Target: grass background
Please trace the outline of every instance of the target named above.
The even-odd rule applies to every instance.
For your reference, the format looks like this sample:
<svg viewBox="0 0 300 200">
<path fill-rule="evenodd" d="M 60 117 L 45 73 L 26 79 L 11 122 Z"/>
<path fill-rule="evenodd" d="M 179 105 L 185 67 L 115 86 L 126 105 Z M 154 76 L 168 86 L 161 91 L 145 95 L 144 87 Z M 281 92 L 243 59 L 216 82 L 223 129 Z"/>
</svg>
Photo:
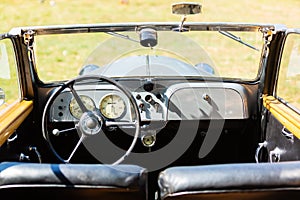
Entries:
<svg viewBox="0 0 300 200">
<path fill-rule="evenodd" d="M 121 4 L 122 0 L 54 0 L 1 0 L 0 5 L 1 14 L 0 16 L 1 22 L 0 31 L 5 32 L 16 26 L 44 25 L 59 24 L 88 23 L 115 22 L 124 22 L 128 21 L 132 22 L 145 21 L 176 21 L 181 18 L 171 14 L 171 4 L 182 0 L 127 0 L 129 4 Z M 289 27 L 300 27 L 300 22 L 299 18 L 300 12 L 300 1 L 298 0 L 204 0 L 195 1 L 195 0 L 188 1 L 200 2 L 203 7 L 201 15 L 189 17 L 188 21 L 214 21 L 237 22 L 245 22 L 276 23 L 285 24 Z"/>
<path fill-rule="evenodd" d="M 8 32 L 11 28 L 19 26 L 45 25 L 66 24 L 80 24 L 110 22 L 130 22 L 153 21 L 179 21 L 181 17 L 171 14 L 171 4 L 182 0 L 128 0 L 127 4 L 122 3 L 122 0 L 52 0 L 0 0 L 0 7 L 1 12 L 0 17 L 1 24 L 0 27 L 0 32 Z M 300 28 L 300 0 L 280 0 L 276 1 L 272 0 L 201 0 L 197 1 L 193 0 L 187 0 L 201 3 L 203 7 L 202 14 L 189 17 L 188 21 L 228 22 L 267 23 L 273 23 L 284 24 L 288 27 L 296 27 Z M 0 86 L 5 89 L 9 97 L 14 99 L 17 94 L 12 88 L 11 84 L 9 83 Z M 52 56 L 59 56 L 52 54 Z"/>
</svg>

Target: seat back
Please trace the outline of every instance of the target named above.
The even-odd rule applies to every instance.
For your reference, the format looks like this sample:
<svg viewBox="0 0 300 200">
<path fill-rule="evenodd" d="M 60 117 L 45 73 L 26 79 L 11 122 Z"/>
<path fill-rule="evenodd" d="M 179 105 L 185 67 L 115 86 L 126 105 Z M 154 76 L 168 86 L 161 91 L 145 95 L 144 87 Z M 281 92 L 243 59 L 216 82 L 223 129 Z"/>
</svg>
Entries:
<svg viewBox="0 0 300 200">
<path fill-rule="evenodd" d="M 171 167 L 160 173 L 158 181 L 160 191 L 161 199 L 224 199 L 273 199 L 300 199 L 300 162 L 283 162 L 281 163 L 261 163 L 227 164 L 198 166 L 176 167 Z"/>
<path fill-rule="evenodd" d="M 147 199 L 147 171 L 143 168 L 133 165 L 112 165 L 90 164 L 48 164 L 28 163 L 8 162 L 0 164 L 0 196 L 6 196 L 12 199 L 22 198 L 39 199 L 124 199 Z"/>
</svg>

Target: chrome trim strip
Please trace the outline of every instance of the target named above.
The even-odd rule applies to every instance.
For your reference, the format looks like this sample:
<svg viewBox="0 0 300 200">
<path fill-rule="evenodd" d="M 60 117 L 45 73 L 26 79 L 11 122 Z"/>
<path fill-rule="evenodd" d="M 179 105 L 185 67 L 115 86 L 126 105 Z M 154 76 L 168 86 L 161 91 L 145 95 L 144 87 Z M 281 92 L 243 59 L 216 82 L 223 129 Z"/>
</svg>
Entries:
<svg viewBox="0 0 300 200">
<path fill-rule="evenodd" d="M 73 33 L 103 32 L 133 31 L 137 31 L 141 28 L 146 27 L 152 27 L 159 31 L 170 31 L 179 26 L 179 22 L 146 22 L 142 23 L 110 23 L 88 24 L 59 25 L 41 26 L 37 26 L 17 27 L 12 29 L 9 33 L 11 35 L 19 35 L 30 30 L 34 31 L 36 35 L 58 34 Z M 188 22 L 184 24 L 185 28 L 191 31 L 218 31 L 221 29 L 224 31 L 256 31 L 264 29 L 268 29 L 274 31 L 281 31 L 286 29 L 285 25 L 277 24 L 264 24 L 256 23 L 258 24 L 250 23 L 237 23 L 205 22 Z"/>
</svg>

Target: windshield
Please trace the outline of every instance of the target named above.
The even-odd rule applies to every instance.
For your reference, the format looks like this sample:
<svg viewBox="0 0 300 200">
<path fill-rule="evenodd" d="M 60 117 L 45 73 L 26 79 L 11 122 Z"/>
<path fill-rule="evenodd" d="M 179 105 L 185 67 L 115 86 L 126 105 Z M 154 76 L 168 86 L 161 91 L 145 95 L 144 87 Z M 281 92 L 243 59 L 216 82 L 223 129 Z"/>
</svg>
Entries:
<svg viewBox="0 0 300 200">
<path fill-rule="evenodd" d="M 176 77 L 180 76 L 197 78 L 198 77 L 217 77 L 247 80 L 253 80 L 257 77 L 258 73 L 262 44 L 262 34 L 259 32 L 240 32 L 200 31 L 183 32 L 157 31 L 155 35 L 141 35 L 139 31 L 133 32 L 85 33 L 46 35 L 36 36 L 36 44 L 37 68 L 40 79 L 45 82 L 67 80 L 75 77 L 81 74 L 95 73 L 110 77 Z M 148 46 L 141 44 L 141 37 L 148 37 L 154 40 L 156 44 Z"/>
</svg>

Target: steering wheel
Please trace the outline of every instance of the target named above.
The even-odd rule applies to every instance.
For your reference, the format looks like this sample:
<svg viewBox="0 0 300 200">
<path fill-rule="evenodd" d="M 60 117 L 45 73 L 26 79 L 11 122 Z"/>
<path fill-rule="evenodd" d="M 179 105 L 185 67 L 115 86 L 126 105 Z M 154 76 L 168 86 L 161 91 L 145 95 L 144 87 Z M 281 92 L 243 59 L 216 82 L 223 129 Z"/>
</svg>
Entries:
<svg viewBox="0 0 300 200">
<path fill-rule="evenodd" d="M 111 164 L 115 165 L 121 163 L 131 152 L 135 145 L 139 135 L 140 135 L 140 128 L 141 120 L 139 110 L 134 98 L 128 90 L 123 86 L 114 80 L 110 78 L 98 75 L 83 75 L 68 81 L 62 85 L 51 95 L 46 104 L 43 112 L 42 121 L 42 133 L 54 155 L 62 162 L 69 163 L 80 145 L 83 141 L 89 137 L 99 134 L 105 134 L 101 131 L 104 127 L 115 126 L 134 126 L 135 130 L 131 144 L 125 153 L 117 160 Z M 78 122 L 75 122 L 75 126 L 71 129 L 76 129 L 77 133 L 80 135 L 79 139 L 73 149 L 70 153 L 67 159 L 63 159 L 61 155 L 56 151 L 50 139 L 50 134 L 55 134 L 59 129 L 55 129 L 50 133 L 48 129 L 49 115 L 52 106 L 56 98 L 64 91 L 70 91 L 77 103 L 82 113 L 82 114 Z M 74 86 L 80 85 L 80 87 L 86 85 L 94 85 L 100 83 L 104 83 L 106 82 L 116 87 L 121 92 L 126 95 L 133 109 L 127 109 L 133 113 L 131 120 L 125 121 L 109 120 L 102 115 L 98 108 L 96 108 L 92 111 L 87 109 L 86 105 L 83 102 Z M 68 132 L 69 129 L 63 130 Z"/>
</svg>

